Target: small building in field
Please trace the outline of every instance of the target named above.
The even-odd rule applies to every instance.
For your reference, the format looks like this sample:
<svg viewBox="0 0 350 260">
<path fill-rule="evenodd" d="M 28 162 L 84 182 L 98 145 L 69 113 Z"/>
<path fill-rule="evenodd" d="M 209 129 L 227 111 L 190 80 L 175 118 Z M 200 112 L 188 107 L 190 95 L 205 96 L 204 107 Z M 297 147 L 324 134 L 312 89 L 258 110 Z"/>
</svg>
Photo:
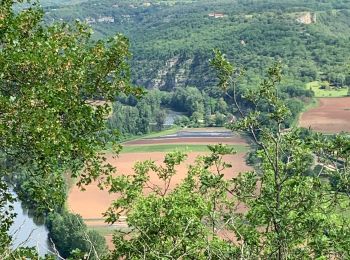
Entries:
<svg viewBox="0 0 350 260">
<path fill-rule="evenodd" d="M 100 17 L 97 21 L 100 23 L 114 23 L 114 18 L 111 16 L 103 16 L 105 17 Z"/>
<path fill-rule="evenodd" d="M 224 18 L 226 15 L 223 13 L 217 12 L 213 12 L 215 13 L 209 13 L 208 15 L 209 17 L 218 18 Z"/>
</svg>

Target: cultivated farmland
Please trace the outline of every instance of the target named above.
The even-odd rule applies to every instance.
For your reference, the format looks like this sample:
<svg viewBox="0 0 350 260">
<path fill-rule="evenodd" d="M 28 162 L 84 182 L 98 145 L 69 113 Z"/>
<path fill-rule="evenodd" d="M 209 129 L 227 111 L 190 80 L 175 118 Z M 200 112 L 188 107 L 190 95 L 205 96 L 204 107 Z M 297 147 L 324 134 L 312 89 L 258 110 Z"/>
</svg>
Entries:
<svg viewBox="0 0 350 260">
<path fill-rule="evenodd" d="M 129 175 L 133 173 L 132 168 L 137 161 L 152 160 L 158 164 L 162 164 L 165 154 L 172 150 L 179 150 L 184 151 L 188 154 L 188 158 L 183 164 L 176 167 L 178 173 L 173 179 L 169 188 L 174 188 L 186 175 L 188 165 L 193 164 L 198 156 L 209 154 L 206 145 L 213 144 L 224 143 L 234 147 L 238 153 L 234 155 L 228 155 L 224 157 L 226 162 L 232 164 L 233 168 L 224 170 L 225 178 L 229 179 L 238 175 L 238 173 L 251 170 L 251 167 L 247 166 L 245 162 L 245 157 L 248 150 L 248 145 L 243 138 L 238 135 L 233 134 L 229 131 L 224 129 L 210 129 L 181 130 L 173 134 L 131 141 L 124 143 L 125 150 L 117 157 L 111 152 L 106 153 L 107 162 L 117 168 L 117 175 Z M 72 212 L 80 214 L 84 219 L 87 225 L 99 231 L 100 233 L 108 236 L 115 228 L 121 228 L 125 227 L 125 223 L 120 223 L 111 227 L 107 226 L 103 221 L 102 214 L 116 197 L 116 194 L 109 194 L 106 190 L 101 191 L 97 186 L 97 183 L 86 186 L 86 191 L 80 191 L 75 185 L 70 192 L 68 199 L 68 207 Z M 160 181 L 156 176 L 152 176 L 150 182 L 159 185 Z"/>
<path fill-rule="evenodd" d="M 326 133 L 336 133 L 344 131 L 346 132 L 350 132 L 350 97 L 344 97 L 342 98 L 320 98 L 318 106 L 307 111 L 308 112 L 303 113 L 300 119 L 300 126 L 307 128 L 311 128 L 313 130 Z"/>
<path fill-rule="evenodd" d="M 92 184 L 86 187 L 86 191 L 81 191 L 75 185 L 69 194 L 68 201 L 69 207 L 72 212 L 80 214 L 85 220 L 98 219 L 102 219 L 102 213 L 105 212 L 110 204 L 116 197 L 115 195 L 111 195 L 106 191 L 101 191 L 96 184 Z M 158 164 L 161 164 L 164 159 L 164 153 L 158 152 L 152 153 L 133 153 L 121 154 L 119 158 L 113 158 L 112 154 L 107 154 L 108 162 L 117 167 L 117 174 L 123 174 L 127 175 L 132 174 L 132 168 L 136 161 L 153 160 Z M 245 164 L 244 153 L 240 153 L 235 155 L 226 156 L 225 161 L 233 165 L 233 169 L 226 169 L 224 172 L 226 178 L 231 178 L 236 176 L 240 172 L 248 171 L 251 168 Z M 185 178 L 187 171 L 187 167 L 189 164 L 193 164 L 197 156 L 204 155 L 204 152 L 193 152 L 188 154 L 188 158 L 185 163 L 177 167 L 178 174 L 172 179 L 171 188 L 175 187 L 181 180 Z M 160 181 L 156 176 L 152 176 L 151 183 L 159 185 Z"/>
</svg>

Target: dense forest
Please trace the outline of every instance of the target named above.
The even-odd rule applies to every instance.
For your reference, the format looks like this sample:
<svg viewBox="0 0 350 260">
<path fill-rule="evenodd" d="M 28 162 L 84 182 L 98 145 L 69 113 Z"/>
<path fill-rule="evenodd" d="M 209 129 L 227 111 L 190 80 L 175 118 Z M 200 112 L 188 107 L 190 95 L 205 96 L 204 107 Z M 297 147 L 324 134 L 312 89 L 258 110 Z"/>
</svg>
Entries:
<svg viewBox="0 0 350 260">
<path fill-rule="evenodd" d="M 298 0 L 268 1 L 150 1 L 90 1 L 67 6 L 51 5 L 45 7 L 46 19 L 49 23 L 55 20 L 72 21 L 79 19 L 88 23 L 94 28 L 96 39 L 121 32 L 130 38 L 133 57 L 133 79 L 137 84 L 150 88 L 170 89 L 181 86 L 191 85 L 201 89 L 212 86 L 215 81 L 215 75 L 208 65 L 212 50 L 217 47 L 224 52 L 238 65 L 248 70 L 245 85 L 250 86 L 259 82 L 257 75 L 261 75 L 266 66 L 271 66 L 274 60 L 281 60 L 285 66 L 285 81 L 301 85 L 306 82 L 317 80 L 326 80 L 337 86 L 349 85 L 348 68 L 342 65 L 350 60 L 349 54 L 350 2 L 346 0 L 340 1 L 302 1 Z M 213 16 L 217 12 L 218 17 Z"/>
</svg>

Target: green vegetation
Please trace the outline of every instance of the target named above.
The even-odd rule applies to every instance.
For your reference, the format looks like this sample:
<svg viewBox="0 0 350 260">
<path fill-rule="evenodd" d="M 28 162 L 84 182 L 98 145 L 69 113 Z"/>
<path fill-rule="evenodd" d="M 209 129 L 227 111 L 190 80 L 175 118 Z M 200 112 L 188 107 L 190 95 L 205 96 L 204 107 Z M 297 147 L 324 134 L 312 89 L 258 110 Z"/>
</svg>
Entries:
<svg viewBox="0 0 350 260">
<path fill-rule="evenodd" d="M 38 215 L 45 217 L 51 212 L 61 212 L 66 199 L 66 182 L 64 176 L 68 171 L 72 177 L 77 178 L 77 184 L 81 186 L 91 183 L 102 175 L 109 175 L 114 169 L 104 164 L 100 152 L 110 142 L 115 138 L 107 132 L 105 120 L 110 111 L 107 104 L 92 106 L 91 101 L 98 100 L 113 101 L 118 94 L 122 93 L 139 95 L 143 91 L 130 85 L 129 70 L 129 48 L 128 41 L 124 36 L 118 35 L 106 41 L 92 42 L 89 28 L 79 23 L 73 25 L 61 24 L 46 26 L 42 24 L 43 12 L 36 4 L 27 3 L 27 9 L 13 11 L 14 1 L 2 0 L 0 8 L 0 164 L 0 259 L 12 259 L 37 258 L 28 250 L 21 248 L 11 249 L 11 238 L 7 232 L 15 217 L 9 204 L 14 200 L 7 186 L 15 184 L 18 197 Z M 65 236 L 72 230 L 65 230 Z"/>
<path fill-rule="evenodd" d="M 120 95 L 117 101 L 113 103 L 113 112 L 108 121 L 108 127 L 112 132 L 117 131 L 122 141 L 149 134 L 151 132 L 162 130 L 165 126 L 166 114 L 164 109 L 169 109 L 182 113 L 173 119 L 175 125 L 182 127 L 222 127 L 234 120 L 238 115 L 233 102 L 221 91 L 215 88 L 207 91 L 192 87 L 185 87 L 181 88 L 176 88 L 170 92 L 155 90 L 148 91 L 140 101 L 132 96 Z M 295 122 L 300 112 L 304 110 L 304 106 L 312 101 L 313 93 L 311 90 L 291 85 L 285 85 L 280 87 L 281 95 L 291 112 L 285 122 L 286 126 L 289 126 Z M 237 98 L 243 101 L 242 97 L 249 91 L 254 91 L 255 88 L 239 88 Z M 247 109 L 253 105 L 247 101 L 244 105 Z"/>
<path fill-rule="evenodd" d="M 170 128 L 165 130 L 153 132 L 151 133 L 138 136 L 132 136 L 127 138 L 123 138 L 122 141 L 124 142 L 141 139 L 146 138 L 154 138 L 163 136 L 177 133 L 177 132 L 183 128 L 180 127 L 175 125 Z"/>
<path fill-rule="evenodd" d="M 175 116 L 172 120 L 177 125 L 183 127 L 220 126 L 222 126 L 233 118 L 233 110 L 226 102 L 223 97 L 211 95 L 194 87 L 188 87 L 184 88 L 177 88 L 170 92 L 155 90 L 148 91 L 140 101 L 131 96 L 120 96 L 117 101 L 113 103 L 113 113 L 108 122 L 109 128 L 114 131 L 117 130 L 123 139 L 129 139 L 136 135 L 141 136 L 156 131 L 161 131 L 165 126 L 167 113 L 164 110 L 169 109 L 182 113 L 182 116 Z"/>
<path fill-rule="evenodd" d="M 306 84 L 306 88 L 311 90 L 315 93 L 315 97 L 321 98 L 324 97 L 343 97 L 348 95 L 348 88 L 341 88 L 331 87 L 330 88 L 329 83 L 315 81 Z"/>
<path fill-rule="evenodd" d="M 83 220 L 79 215 L 75 215 L 67 212 L 60 213 L 51 213 L 47 219 L 47 226 L 49 230 L 49 236 L 62 257 L 66 258 L 79 259 L 83 258 L 88 255 L 88 259 L 92 259 L 96 260 L 99 259 L 107 254 L 107 249 L 105 239 L 98 233 L 92 230 L 88 230 L 86 224 L 84 224 Z"/>
<path fill-rule="evenodd" d="M 237 112 L 231 100 L 215 87 L 216 81 L 214 70 L 210 69 L 208 61 L 213 47 L 223 49 L 246 73 L 237 91 L 243 96 L 248 89 L 256 89 L 262 69 L 268 66 L 275 60 L 281 60 L 284 64 L 284 79 L 280 87 L 285 94 L 283 97 L 292 113 L 285 123 L 291 126 L 296 120 L 299 114 L 311 100 L 312 92 L 305 88 L 306 82 L 317 80 L 326 80 L 338 88 L 344 88 L 348 83 L 348 70 L 342 65 L 349 59 L 347 50 L 349 42 L 340 34 L 330 33 L 335 28 L 344 28 L 344 33 L 349 30 L 347 2 L 332 1 L 328 3 L 297 1 L 255 1 L 251 2 L 241 1 L 234 2 L 221 0 L 214 3 L 209 1 L 176 1 L 171 4 L 167 1 L 150 1 L 148 5 L 135 1 L 122 1 L 117 4 L 113 1 L 92 1 L 70 6 L 58 6 L 46 7 L 47 19 L 61 19 L 71 21 L 77 18 L 90 21 L 97 34 L 97 38 L 120 31 L 130 37 L 133 54 L 132 65 L 133 69 L 132 76 L 134 83 L 153 89 L 140 101 L 132 97 L 120 96 L 113 106 L 113 115 L 108 123 L 110 130 L 115 130 L 127 139 L 146 134 L 163 128 L 164 122 L 164 110 L 168 109 L 185 113 L 176 119 L 175 123 L 183 127 L 222 126 L 231 121 Z M 316 23 L 302 24 L 296 20 L 308 12 L 317 17 Z M 211 12 L 223 12 L 226 17 L 216 19 L 208 16 Z M 98 21 L 101 17 L 114 19 L 114 22 Z M 243 106 L 251 106 L 248 101 Z"/>
<path fill-rule="evenodd" d="M 221 49 L 237 64 L 247 69 L 246 77 L 242 85 L 249 87 L 259 83 L 261 72 L 276 60 L 283 61 L 285 74 L 284 79 L 285 83 L 301 86 L 310 81 L 328 81 L 333 85 L 340 87 L 347 85 L 346 78 L 350 73 L 345 65 L 350 59 L 349 53 L 350 43 L 347 36 L 350 32 L 350 0 L 319 1 L 315 0 L 306 1 L 300 0 L 260 0 L 252 1 L 240 0 L 232 2 L 228 0 L 210 1 L 161 1 L 149 0 L 150 6 L 141 1 L 126 0 L 122 1 L 107 0 L 101 1 L 91 0 L 77 5 L 62 6 L 57 5 L 45 8 L 47 21 L 62 19 L 66 21 L 83 20 L 88 19 L 96 32 L 95 37 L 100 38 L 121 32 L 131 39 L 133 58 L 132 63 L 133 71 L 132 76 L 135 83 L 149 88 L 172 89 L 176 87 L 194 86 L 200 89 L 211 88 L 215 83 L 214 71 L 209 68 L 208 61 L 211 57 L 211 51 L 215 48 Z M 311 24 L 300 23 L 296 20 L 308 13 L 311 15 Z M 209 13 L 224 13 L 224 18 L 209 17 Z M 112 17 L 114 22 L 97 21 L 102 17 Z"/>
<path fill-rule="evenodd" d="M 82 13 L 74 13 L 77 6 L 89 15 L 109 14 L 118 16 L 118 24 L 139 43 L 133 45 L 136 55 L 134 81 L 151 86 L 162 67 L 174 67 L 174 71 L 163 72 L 166 80 L 158 86 L 170 92 L 155 90 L 140 100 L 145 91 L 131 86 L 130 81 L 128 40 L 120 34 L 105 41 L 92 42 L 90 29 L 79 23 L 47 25 L 42 24 L 43 12 L 34 4 L 23 10 L 13 11 L 14 1 L 2 0 L 0 7 L 0 254 L 2 259 L 38 259 L 35 250 L 21 247 L 13 249 L 8 231 L 15 216 L 8 205 L 14 200 L 7 187 L 14 183 L 20 199 L 35 209 L 35 213 L 46 218 L 51 237 L 62 256 L 74 259 L 223 259 L 350 259 L 350 221 L 343 212 L 348 212 L 350 192 L 350 137 L 343 134 L 328 136 L 290 127 L 298 114 L 314 95 L 300 83 L 315 81 L 328 81 L 333 88 L 342 88 L 350 82 L 344 65 L 349 57 L 349 42 L 346 36 L 349 31 L 349 0 L 311 1 L 292 0 L 288 1 L 215 1 L 151 1 L 151 8 L 137 1 L 122 1 L 111 10 L 112 1 L 90 1 L 74 6 L 57 7 L 57 13 L 50 7 L 52 18 L 67 12 L 67 20 Z M 178 123 L 201 126 L 214 115 L 216 126 L 232 113 L 238 118 L 229 124 L 232 130 L 245 132 L 256 145 L 254 171 L 242 173 L 232 179 L 225 179 L 222 170 L 235 166 L 225 163 L 224 156 L 236 153 L 233 148 L 222 145 L 208 146 L 210 153 L 189 166 L 186 176 L 175 189 L 169 184 L 176 175 L 176 166 L 184 162 L 187 156 L 180 150 L 167 154 L 161 166 L 150 160 L 136 163 L 133 175 L 112 175 L 115 169 L 106 163 L 101 153 L 111 141 L 116 144 L 115 129 L 123 135 L 149 133 L 152 123 L 161 131 L 164 117 L 161 109 L 168 106 L 188 114 Z M 63 208 L 66 197 L 66 183 L 63 176 L 69 172 L 80 187 L 94 182 L 117 197 L 103 216 L 111 224 L 125 218 L 130 229 L 116 231 L 113 238 L 114 250 L 107 252 L 104 239 L 95 232 L 89 231 L 79 216 L 66 212 Z M 204 61 L 212 47 L 235 50 L 231 56 L 250 70 L 234 67 L 221 52 L 216 49 L 211 64 L 217 72 L 218 86 L 212 88 L 214 81 Z M 282 82 L 281 63 L 271 67 L 260 85 L 255 85 L 260 71 L 274 58 L 286 60 L 286 81 Z M 318 14 L 317 22 L 309 25 L 299 24 L 294 20 L 306 11 Z M 110 111 L 108 104 L 91 105 L 96 99 L 114 103 L 114 113 L 106 124 Z M 212 10 L 224 12 L 228 15 L 217 19 L 207 16 Z M 157 175 L 161 184 L 152 183 L 150 175 Z M 190 77 L 179 64 L 186 64 Z M 185 79 L 184 88 L 175 85 Z M 150 152 L 158 147 L 144 146 Z M 153 28 L 147 34 L 144 25 Z M 184 77 L 175 77 L 180 70 Z M 101 27 L 101 34 L 109 31 Z M 56 256 L 46 256 L 51 260 Z"/>
<path fill-rule="evenodd" d="M 101 226 L 99 227 L 89 227 L 89 230 L 94 231 L 95 231 L 102 236 L 111 235 L 113 234 L 116 229 L 116 228 L 109 226 Z"/>
<path fill-rule="evenodd" d="M 108 221 L 113 222 L 117 219 L 119 214 L 126 214 L 129 227 L 133 230 L 140 230 L 132 238 L 128 239 L 120 232 L 115 234 L 114 241 L 119 246 L 113 251 L 110 259 L 116 259 L 125 257 L 136 258 L 151 258 L 160 259 L 169 256 L 178 258 L 185 254 L 188 258 L 206 259 L 210 253 L 220 256 L 233 257 L 235 252 L 232 248 L 206 227 L 206 223 L 210 223 L 212 210 L 210 201 L 212 193 L 205 186 L 199 189 L 198 182 L 203 184 L 206 179 L 210 183 L 218 183 L 219 179 L 210 178 L 209 172 L 204 166 L 210 166 L 209 158 L 203 159 L 202 164 L 192 167 L 188 176 L 180 187 L 172 191 L 167 188 L 167 184 L 176 173 L 175 166 L 182 162 L 187 157 L 179 152 L 166 155 L 164 167 L 160 167 L 149 161 L 138 163 L 135 167 L 136 174 L 130 178 L 120 177 L 114 178 L 111 182 L 111 192 L 120 192 L 121 196 L 113 205 L 118 205 L 118 209 L 112 206 L 107 213 Z M 150 195 L 139 196 L 147 182 L 151 170 L 155 172 L 165 185 L 163 190 L 163 185 L 155 186 L 151 191 Z M 232 154 L 232 150 L 220 146 L 220 152 L 215 155 Z M 218 162 L 217 167 L 229 167 Z M 143 248 L 147 244 L 147 250 L 138 251 Z M 208 196 L 203 196 L 204 191 Z M 198 178 L 201 173 L 201 179 Z"/>
<path fill-rule="evenodd" d="M 122 153 L 135 153 L 140 152 L 138 153 L 153 152 L 164 152 L 179 151 L 187 153 L 192 152 L 208 152 L 210 151 L 207 145 L 177 144 L 171 144 L 161 145 L 157 144 L 159 145 L 140 145 L 124 146 L 121 152 Z M 248 151 L 248 147 L 247 146 L 243 146 L 233 145 L 234 146 L 229 146 L 227 147 L 233 148 L 238 152 L 244 152 Z"/>
</svg>

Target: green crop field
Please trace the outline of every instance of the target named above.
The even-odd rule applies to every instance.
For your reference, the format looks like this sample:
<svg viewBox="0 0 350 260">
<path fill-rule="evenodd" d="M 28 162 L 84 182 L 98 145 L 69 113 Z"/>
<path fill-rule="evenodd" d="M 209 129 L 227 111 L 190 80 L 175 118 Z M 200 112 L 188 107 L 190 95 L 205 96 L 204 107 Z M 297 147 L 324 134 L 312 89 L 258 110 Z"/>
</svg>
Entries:
<svg viewBox="0 0 350 260">
<path fill-rule="evenodd" d="M 315 97 L 321 98 L 322 97 L 342 97 L 347 96 L 348 92 L 348 88 L 344 87 L 345 88 L 336 89 L 332 89 L 328 90 L 324 89 L 320 89 L 321 84 L 317 81 L 312 82 L 308 83 L 307 82 L 306 87 L 307 89 L 311 89 L 315 94 Z"/>
<path fill-rule="evenodd" d="M 169 152 L 173 151 L 192 152 L 209 152 L 207 145 L 201 145 L 181 144 L 167 144 L 163 145 L 142 145 L 128 146 L 124 146 L 122 151 L 120 152 L 123 153 L 138 153 L 157 152 Z M 247 146 L 239 145 L 230 146 L 232 145 L 229 146 L 232 147 L 239 153 L 248 151 L 248 147 Z"/>
</svg>

